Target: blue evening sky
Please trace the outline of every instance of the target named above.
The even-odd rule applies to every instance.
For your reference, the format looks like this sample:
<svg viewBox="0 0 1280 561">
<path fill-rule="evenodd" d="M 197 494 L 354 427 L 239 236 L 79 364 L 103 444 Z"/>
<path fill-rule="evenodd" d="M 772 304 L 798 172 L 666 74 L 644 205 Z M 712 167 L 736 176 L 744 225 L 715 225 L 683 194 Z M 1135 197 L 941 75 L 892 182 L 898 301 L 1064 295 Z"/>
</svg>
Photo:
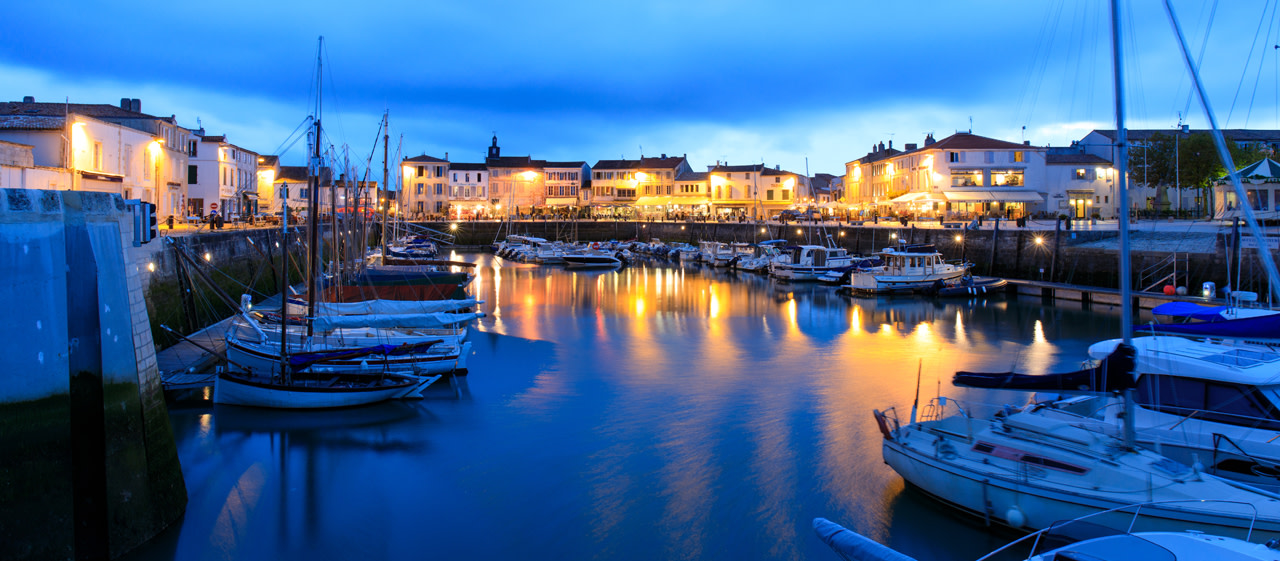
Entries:
<svg viewBox="0 0 1280 561">
<path fill-rule="evenodd" d="M 724 159 L 732 164 L 765 163 L 804 173 L 844 173 L 844 163 L 864 155 L 875 142 L 919 143 L 929 131 L 939 138 L 971 127 L 978 135 L 1062 146 L 1096 128 L 1113 128 L 1109 8 L 1106 0 L 832 1 L 691 0 L 579 1 L 205 2 L 136 0 L 129 2 L 11 2 L 0 35 L 0 87 L 7 102 L 31 94 L 39 100 L 115 104 L 122 97 L 141 98 L 144 113 L 176 116 L 183 126 L 204 128 L 250 150 L 273 154 L 310 111 L 318 36 L 325 36 L 324 122 L 334 143 L 348 145 L 354 161 L 368 159 L 382 110 L 390 110 L 394 150 L 401 137 L 405 156 L 428 154 L 462 162 L 480 162 L 495 130 L 505 154 L 560 161 L 630 158 L 687 153 L 696 170 Z M 1233 128 L 1279 128 L 1276 1 L 1228 0 L 1214 11 L 1202 70 L 1220 123 Z M 1189 82 L 1160 0 L 1132 0 L 1127 3 L 1131 127 L 1172 128 L 1188 102 Z M 1194 52 L 1202 45 L 1214 0 L 1174 0 Z M 1204 115 L 1193 102 L 1187 123 L 1204 128 Z M 285 155 L 285 164 L 303 163 L 301 142 Z"/>
</svg>

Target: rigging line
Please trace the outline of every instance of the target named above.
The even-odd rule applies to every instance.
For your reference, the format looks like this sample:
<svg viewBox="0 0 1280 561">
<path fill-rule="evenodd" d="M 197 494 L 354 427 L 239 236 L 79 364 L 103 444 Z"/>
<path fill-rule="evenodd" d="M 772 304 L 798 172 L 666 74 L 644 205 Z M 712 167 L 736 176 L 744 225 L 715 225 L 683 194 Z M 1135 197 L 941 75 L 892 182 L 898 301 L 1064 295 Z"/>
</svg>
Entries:
<svg viewBox="0 0 1280 561">
<path fill-rule="evenodd" d="M 1218 6 L 1218 0 L 1214 0 L 1207 21 L 1204 34 L 1196 62 L 1197 68 L 1203 67 L 1203 61 Z M 1195 91 L 1194 84 L 1189 84 L 1189 89 L 1184 107 L 1181 113 L 1184 120 L 1187 118 Z"/>
<path fill-rule="evenodd" d="M 1050 24 L 1054 21 L 1050 15 L 1054 7 L 1050 4 L 1049 9 L 1045 11 L 1045 16 L 1042 20 L 1037 44 L 1032 57 L 1030 71 L 1026 73 L 1026 79 L 1023 86 L 1022 93 L 1016 109 L 1015 114 L 1022 125 L 1028 125 L 1035 105 L 1035 94 L 1031 94 L 1030 105 L 1024 120 L 1022 110 L 1033 87 L 1033 81 L 1036 70 L 1042 59 L 1048 56 L 1049 49 L 1044 46 L 1049 36 L 1047 32 Z"/>
<path fill-rule="evenodd" d="M 327 76 L 330 83 L 330 97 L 334 99 L 332 105 L 339 106 L 337 94 L 338 90 L 334 78 L 334 67 L 326 45 L 322 46 L 324 60 L 329 69 Z M 334 110 L 334 120 L 337 120 L 336 129 L 339 138 L 345 139 L 345 130 L 344 132 L 340 111 Z"/>
<path fill-rule="evenodd" d="M 1253 55 L 1257 45 L 1259 36 L 1266 13 L 1266 6 L 1264 5 L 1262 13 L 1263 18 L 1259 18 L 1258 27 L 1251 43 L 1250 50 L 1243 67 L 1241 77 L 1238 83 L 1236 92 L 1232 99 L 1232 103 L 1224 124 L 1229 127 L 1231 124 L 1231 118 L 1234 113 L 1235 106 L 1239 99 L 1242 87 L 1246 77 L 1249 64 L 1252 60 Z"/>
<path fill-rule="evenodd" d="M 1130 122 L 1138 122 L 1145 119 L 1148 115 L 1141 69 L 1141 57 L 1132 56 L 1126 66 L 1129 82 L 1128 97 L 1126 101 L 1129 105 Z M 1127 48 L 1129 53 L 1138 53 L 1137 26 L 1129 26 L 1125 37 L 1129 44 Z M 1126 5 L 1128 12 L 1128 21 L 1139 21 L 1135 18 L 1133 4 L 1132 2 Z"/>
<path fill-rule="evenodd" d="M 310 124 L 311 116 L 307 115 L 301 122 L 285 139 L 277 148 L 274 154 L 283 155 L 285 150 L 287 150 L 293 146 L 301 136 L 299 133 L 301 131 Z M 288 147 L 284 146 L 288 143 Z"/>
<path fill-rule="evenodd" d="M 1266 51 L 1264 47 L 1260 54 L 1257 72 L 1247 111 L 1243 128 L 1247 128 L 1256 98 L 1258 86 L 1261 80 L 1263 64 L 1265 60 Z M 1269 20 L 1265 43 L 1270 43 L 1275 22 L 1276 8 L 1280 3 L 1272 4 L 1272 14 Z"/>
</svg>

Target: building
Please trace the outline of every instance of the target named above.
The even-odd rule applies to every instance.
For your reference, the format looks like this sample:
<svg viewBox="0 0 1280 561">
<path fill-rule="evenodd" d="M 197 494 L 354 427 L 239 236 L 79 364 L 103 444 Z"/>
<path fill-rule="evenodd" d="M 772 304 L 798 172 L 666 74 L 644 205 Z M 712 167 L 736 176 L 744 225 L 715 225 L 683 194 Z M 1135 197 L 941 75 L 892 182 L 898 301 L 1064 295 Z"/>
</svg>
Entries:
<svg viewBox="0 0 1280 561">
<path fill-rule="evenodd" d="M 258 191 L 258 213 L 272 213 L 280 211 L 280 201 L 277 197 L 275 182 L 276 178 L 280 173 L 279 157 L 275 155 L 259 156 L 256 174 Z"/>
<path fill-rule="evenodd" d="M 156 204 L 159 220 L 183 214 L 188 160 L 187 149 L 190 131 L 176 125 L 175 117 L 158 117 L 142 113 L 140 99 L 122 99 L 120 105 L 38 102 L 30 95 L 21 101 L 0 104 L 0 140 L 29 147 L 31 156 L 31 167 L 22 172 L 5 172 L 9 179 L 30 188 L 102 191 L 114 193 L 128 199 L 137 199 Z"/>
<path fill-rule="evenodd" d="M 672 157 L 662 154 L 658 157 L 642 157 L 637 160 L 601 160 L 591 167 L 591 187 L 587 204 L 598 209 L 609 208 L 615 215 L 620 210 L 625 214 L 637 212 L 644 216 L 667 212 L 674 202 L 667 200 L 676 194 L 676 176 L 692 171 L 685 156 Z"/>
<path fill-rule="evenodd" d="M 258 212 L 259 203 L 258 178 L 258 154 L 228 142 L 225 135 L 206 135 L 202 128 L 193 132 L 189 145 L 190 160 L 187 177 L 187 214 L 202 217 L 218 210 L 225 218 L 241 217 Z"/>
<path fill-rule="evenodd" d="M 449 181 L 447 174 L 450 165 L 447 159 L 438 158 L 424 154 L 419 156 L 405 159 L 401 162 L 402 177 L 399 202 L 402 213 L 406 218 L 420 220 L 432 216 L 443 215 L 449 202 L 449 196 L 445 188 Z"/>
<path fill-rule="evenodd" d="M 664 216 L 688 217 L 693 216 L 705 216 L 710 214 L 710 201 L 709 172 L 684 171 L 675 177 L 675 189 L 669 204 L 661 209 Z"/>
<path fill-rule="evenodd" d="M 545 180 L 543 174 L 545 161 L 534 160 L 527 156 L 510 157 L 501 155 L 496 135 L 492 139 L 485 162 L 489 175 L 489 199 L 495 216 L 530 214 L 534 206 L 545 206 Z"/>
<path fill-rule="evenodd" d="M 1112 218 L 1116 216 L 1117 201 L 1116 176 L 1111 162 L 1099 156 L 1085 152 L 1076 147 L 1064 148 L 1050 148 L 1046 155 L 1046 167 L 1047 203 L 1044 210 L 1051 215 L 1066 215 L 1072 218 Z"/>
<path fill-rule="evenodd" d="M 488 199 L 488 170 L 486 165 L 482 163 L 450 163 L 449 164 L 449 183 L 450 219 L 478 219 L 493 216 L 492 205 Z"/>
<path fill-rule="evenodd" d="M 849 203 L 863 212 L 893 213 L 921 217 L 967 218 L 980 215 L 1018 217 L 1045 210 L 1048 189 L 1045 162 L 1046 148 L 1008 142 L 963 132 L 936 141 L 928 134 L 922 146 L 907 144 L 901 152 L 893 150 L 892 143 L 846 165 L 846 194 L 858 193 Z"/>
<path fill-rule="evenodd" d="M 34 189 L 67 190 L 71 182 L 70 172 L 66 169 L 56 167 L 36 166 L 33 152 L 34 146 L 4 141 L 0 141 L 0 189 Z"/>
<path fill-rule="evenodd" d="M 582 203 L 580 197 L 584 190 L 583 188 L 591 173 L 591 169 L 584 160 L 573 162 L 543 162 L 543 169 L 545 192 L 544 207 L 554 209 L 576 210 Z"/>
<path fill-rule="evenodd" d="M 295 214 L 305 211 L 309 208 L 310 180 L 307 166 L 279 166 L 274 172 L 274 181 L 270 188 L 273 201 L 272 212 L 281 212 L 281 205 L 287 195 L 288 208 L 291 214 Z M 320 193 L 324 193 L 332 184 L 332 172 L 330 168 L 324 166 L 320 171 Z M 327 202 L 320 200 L 321 209 L 326 208 Z"/>
<path fill-rule="evenodd" d="M 778 165 L 771 169 L 763 164 L 737 165 L 718 164 L 709 168 L 708 173 L 710 193 L 710 204 L 713 214 L 720 217 L 729 216 L 742 216 L 763 219 L 798 204 L 798 193 L 807 186 L 807 177 L 783 170 Z"/>
</svg>

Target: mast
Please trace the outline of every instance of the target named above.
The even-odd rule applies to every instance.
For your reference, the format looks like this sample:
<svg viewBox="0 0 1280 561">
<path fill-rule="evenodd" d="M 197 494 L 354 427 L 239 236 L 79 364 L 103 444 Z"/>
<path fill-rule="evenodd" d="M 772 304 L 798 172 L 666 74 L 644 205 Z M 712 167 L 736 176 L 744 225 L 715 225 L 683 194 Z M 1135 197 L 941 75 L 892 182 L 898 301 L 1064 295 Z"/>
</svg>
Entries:
<svg viewBox="0 0 1280 561">
<path fill-rule="evenodd" d="M 385 261 L 387 253 L 387 222 L 388 208 L 390 204 L 389 175 L 388 161 L 389 147 L 389 111 L 384 111 L 384 118 L 383 125 L 384 133 L 383 137 L 384 149 L 382 190 L 385 195 L 385 201 L 380 197 L 380 206 L 382 222 L 380 239 L 381 245 L 381 253 Z"/>
<path fill-rule="evenodd" d="M 321 87 L 323 70 L 321 56 L 324 38 L 320 36 L 317 57 L 317 81 L 314 141 L 310 170 L 308 201 L 308 261 L 309 265 L 307 317 L 306 326 L 306 335 L 309 339 L 313 334 L 313 325 L 309 318 L 314 318 L 317 293 L 316 277 L 318 270 L 318 225 L 317 212 L 318 208 L 321 166 L 321 110 L 322 106 Z"/>
<path fill-rule="evenodd" d="M 1116 143 L 1116 165 L 1119 212 L 1120 264 L 1121 327 L 1124 346 L 1129 346 L 1131 342 L 1132 320 L 1129 219 L 1129 195 L 1127 185 L 1128 144 L 1125 123 L 1124 88 L 1122 58 L 1122 37 L 1120 0 L 1111 0 L 1113 61 L 1117 134 Z M 1133 389 L 1124 390 L 1123 442 L 1126 447 L 1132 449 L 1135 444 L 1135 410 Z"/>
<path fill-rule="evenodd" d="M 281 312 L 281 355 L 280 377 L 286 383 L 291 382 L 288 367 L 287 332 L 289 323 L 288 300 L 290 289 L 288 271 L 289 264 L 288 211 L 288 183 L 284 182 L 282 188 L 282 240 L 281 245 L 283 255 L 281 273 L 282 299 Z"/>
</svg>

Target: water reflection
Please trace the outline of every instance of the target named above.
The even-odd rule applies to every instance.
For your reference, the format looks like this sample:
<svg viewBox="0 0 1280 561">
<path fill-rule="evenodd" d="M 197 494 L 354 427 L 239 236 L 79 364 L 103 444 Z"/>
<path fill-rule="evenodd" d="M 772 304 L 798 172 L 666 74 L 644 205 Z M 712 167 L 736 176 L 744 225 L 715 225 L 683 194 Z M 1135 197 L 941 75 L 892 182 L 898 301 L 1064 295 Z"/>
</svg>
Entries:
<svg viewBox="0 0 1280 561">
<path fill-rule="evenodd" d="M 924 559 L 970 559 L 1004 540 L 915 494 L 883 463 L 872 408 L 909 408 L 918 386 L 922 400 L 939 394 L 996 404 L 1025 401 L 1026 395 L 951 387 L 956 369 L 1045 371 L 1076 366 L 1088 344 L 1119 330 L 1107 309 L 1083 310 L 999 299 L 972 302 L 890 298 L 849 298 L 822 284 L 790 284 L 703 266 L 644 262 L 616 271 L 567 271 L 461 254 L 479 263 L 473 289 L 488 314 L 473 331 L 472 372 L 455 393 L 421 402 L 314 415 L 274 414 L 231 409 L 175 410 L 171 413 L 192 501 L 181 527 L 141 555 L 142 559 L 419 558 L 720 559 L 832 559 L 833 554 L 811 534 L 810 519 L 823 515 Z"/>
</svg>

